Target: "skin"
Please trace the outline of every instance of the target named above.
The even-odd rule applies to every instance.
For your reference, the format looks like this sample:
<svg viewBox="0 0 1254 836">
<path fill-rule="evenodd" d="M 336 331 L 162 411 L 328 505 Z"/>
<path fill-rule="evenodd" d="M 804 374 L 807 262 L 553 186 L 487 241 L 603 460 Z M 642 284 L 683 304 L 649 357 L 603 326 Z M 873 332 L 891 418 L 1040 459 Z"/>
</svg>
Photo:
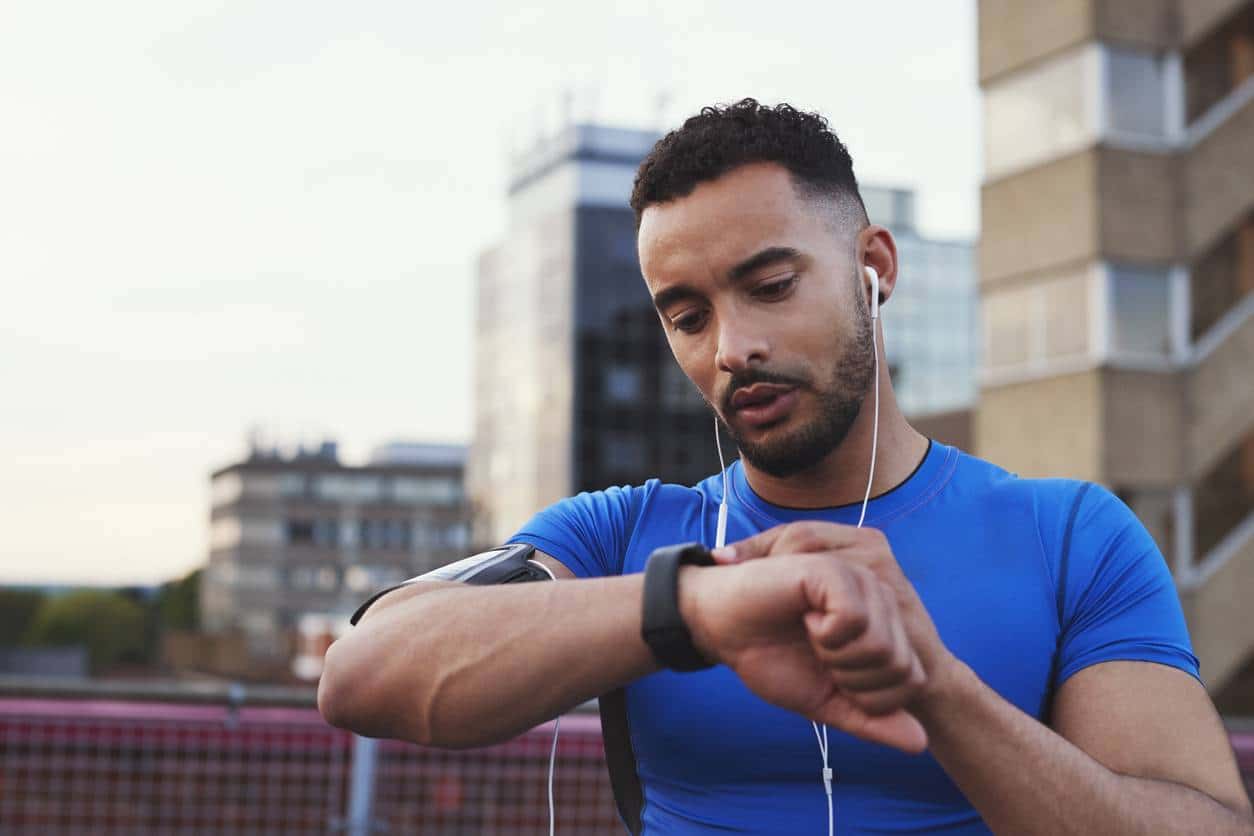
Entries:
<svg viewBox="0 0 1254 836">
<path fill-rule="evenodd" d="M 798 523 L 773 529 L 716 554 L 721 565 L 680 571 L 679 604 L 699 651 L 734 670 L 750 689 L 766 700 L 866 739 L 914 752 L 927 746 L 995 831 L 1019 833 L 1253 833 L 1249 807 L 1222 727 L 1203 689 L 1182 672 L 1144 662 L 1094 665 L 1068 680 L 1057 693 L 1051 730 L 1003 700 L 948 651 L 881 533 L 824 523 Z M 763 448 L 784 444 L 822 419 L 820 389 L 840 379 L 839 366 L 856 340 L 859 302 L 869 304 L 869 288 L 849 287 L 863 264 L 876 267 L 886 302 L 896 283 L 896 253 L 890 233 L 879 227 L 833 223 L 831 206 L 801 197 L 782 167 L 761 164 L 741 167 L 676 200 L 645 210 L 638 241 L 643 272 L 679 365 L 737 435 Z M 489 587 L 423 583 L 387 594 L 327 653 L 318 706 L 329 723 L 363 733 L 449 747 L 476 746 L 506 739 L 577 704 L 657 670 L 640 633 L 642 575 L 579 580 L 557 560 L 541 555 L 560 582 Z M 804 469 L 781 476 L 744 461 L 753 490 L 774 504 L 820 508 L 862 500 L 870 454 L 871 410 L 861 409 L 836 447 Z M 874 495 L 907 479 L 928 445 L 906 422 L 895 404 L 880 339 L 880 424 Z M 754 426 L 724 408 L 733 382 L 757 370 L 784 374 L 802 382 L 786 415 L 770 426 Z M 757 253 L 782 246 L 796 252 L 787 259 L 736 270 Z"/>
</svg>

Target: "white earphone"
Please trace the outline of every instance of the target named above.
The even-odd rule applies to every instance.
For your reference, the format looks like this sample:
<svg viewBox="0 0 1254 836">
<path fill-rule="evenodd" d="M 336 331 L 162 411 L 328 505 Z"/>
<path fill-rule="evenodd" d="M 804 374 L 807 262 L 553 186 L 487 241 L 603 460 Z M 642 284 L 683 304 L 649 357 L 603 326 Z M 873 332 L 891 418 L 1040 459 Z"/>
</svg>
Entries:
<svg viewBox="0 0 1254 836">
<path fill-rule="evenodd" d="M 864 272 L 870 281 L 871 285 L 871 316 L 872 320 L 877 320 L 879 316 L 879 276 L 875 268 L 868 265 L 863 268 Z"/>
<path fill-rule="evenodd" d="M 865 265 L 863 271 L 871 285 L 870 316 L 872 323 L 872 351 L 874 359 L 874 408 L 871 453 L 868 478 L 857 526 L 862 528 L 873 484 L 878 443 L 879 389 L 878 341 L 877 330 L 879 315 L 879 274 L 873 267 Z M 821 774 L 827 801 L 829 836 L 834 835 L 834 814 L 832 792 L 833 771 L 830 766 L 827 727 L 812 722 L 823 764 Z M 716 443 L 722 472 L 722 496 L 718 511 L 715 545 L 719 549 L 725 545 L 727 518 L 728 477 L 722 449 L 719 428 L 719 418 L 714 418 Z"/>
<path fill-rule="evenodd" d="M 870 315 L 872 322 L 872 348 L 874 359 L 874 408 L 871 455 L 868 479 L 857 527 L 862 528 L 873 483 L 878 443 L 879 383 L 878 349 L 876 325 L 879 318 L 879 273 L 868 264 L 863 270 L 871 285 Z M 719 420 L 716 414 L 714 421 L 715 437 L 722 474 L 722 494 L 717 517 L 715 547 L 721 549 L 725 544 L 728 508 L 727 504 L 728 488 L 727 468 L 721 445 Z M 827 727 L 812 722 L 822 757 L 823 765 L 821 775 L 827 799 L 829 836 L 834 833 L 834 816 L 832 796 L 833 770 L 829 767 Z M 555 722 L 550 758 L 548 779 L 549 825 L 550 836 L 555 835 L 555 805 L 553 788 L 556 752 L 560 723 L 560 716 Z"/>
</svg>

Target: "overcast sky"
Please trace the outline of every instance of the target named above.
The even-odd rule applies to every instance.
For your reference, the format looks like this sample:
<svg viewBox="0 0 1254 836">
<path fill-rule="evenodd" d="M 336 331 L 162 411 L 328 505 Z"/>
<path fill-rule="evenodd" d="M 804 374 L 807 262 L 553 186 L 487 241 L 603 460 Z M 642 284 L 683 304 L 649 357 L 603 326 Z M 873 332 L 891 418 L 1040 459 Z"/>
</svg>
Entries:
<svg viewBox="0 0 1254 836">
<path fill-rule="evenodd" d="M 150 583 L 178 576 L 206 560 L 209 471 L 241 455 L 249 426 L 262 424 L 290 442 L 334 435 L 351 458 L 388 439 L 468 441 L 473 407 L 470 398 L 472 291 L 476 255 L 504 234 L 507 152 L 557 123 L 563 90 L 573 90 L 576 116 L 627 126 L 672 126 L 703 104 L 752 96 L 821 111 L 849 146 L 862 182 L 916 187 L 923 232 L 947 238 L 977 234 L 980 140 L 974 0 L 846 2 L 638 2 L 618 4 L 555 2 L 541 8 L 491 2 L 118 2 L 6 2 L 0 12 L 0 277 L 4 290 L 0 306 L 0 582 Z"/>
</svg>

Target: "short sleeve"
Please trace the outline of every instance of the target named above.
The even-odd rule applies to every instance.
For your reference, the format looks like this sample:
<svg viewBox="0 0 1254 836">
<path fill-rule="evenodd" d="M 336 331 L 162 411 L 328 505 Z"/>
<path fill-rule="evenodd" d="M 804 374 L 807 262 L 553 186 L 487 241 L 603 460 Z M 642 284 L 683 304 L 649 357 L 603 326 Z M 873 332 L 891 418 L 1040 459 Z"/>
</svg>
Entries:
<svg viewBox="0 0 1254 836">
<path fill-rule="evenodd" d="M 615 487 L 595 492 L 586 492 L 558 502 L 541 511 L 525 524 L 510 540 L 531 545 L 560 561 L 579 577 L 598 577 L 622 574 L 626 546 L 635 527 L 648 486 L 642 487 Z"/>
<path fill-rule="evenodd" d="M 1104 487 L 1083 484 L 1066 505 L 1069 511 L 1063 535 L 1059 569 L 1060 635 L 1057 682 L 1061 683 L 1083 668 L 1107 661 L 1149 661 L 1177 668 L 1200 679 L 1198 662 L 1193 652 L 1178 594 L 1167 564 L 1147 530 L 1125 504 Z"/>
</svg>

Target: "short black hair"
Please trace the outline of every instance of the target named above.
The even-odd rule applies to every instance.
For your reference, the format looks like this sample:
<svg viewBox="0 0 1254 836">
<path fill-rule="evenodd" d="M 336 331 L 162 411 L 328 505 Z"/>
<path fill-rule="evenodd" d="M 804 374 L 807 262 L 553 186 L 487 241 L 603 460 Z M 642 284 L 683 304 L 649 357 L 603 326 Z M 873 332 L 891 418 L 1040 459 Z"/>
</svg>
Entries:
<svg viewBox="0 0 1254 836">
<path fill-rule="evenodd" d="M 630 201 L 638 230 L 645 208 L 686 196 L 699 184 L 711 181 L 742 165 L 761 162 L 775 162 L 787 169 L 798 187 L 806 196 L 831 199 L 852 208 L 857 218 L 866 224 L 866 213 L 855 177 L 850 153 L 820 114 L 803 112 L 786 103 L 768 107 L 749 97 L 733 104 L 708 106 L 658 141 L 638 168 Z"/>
</svg>

